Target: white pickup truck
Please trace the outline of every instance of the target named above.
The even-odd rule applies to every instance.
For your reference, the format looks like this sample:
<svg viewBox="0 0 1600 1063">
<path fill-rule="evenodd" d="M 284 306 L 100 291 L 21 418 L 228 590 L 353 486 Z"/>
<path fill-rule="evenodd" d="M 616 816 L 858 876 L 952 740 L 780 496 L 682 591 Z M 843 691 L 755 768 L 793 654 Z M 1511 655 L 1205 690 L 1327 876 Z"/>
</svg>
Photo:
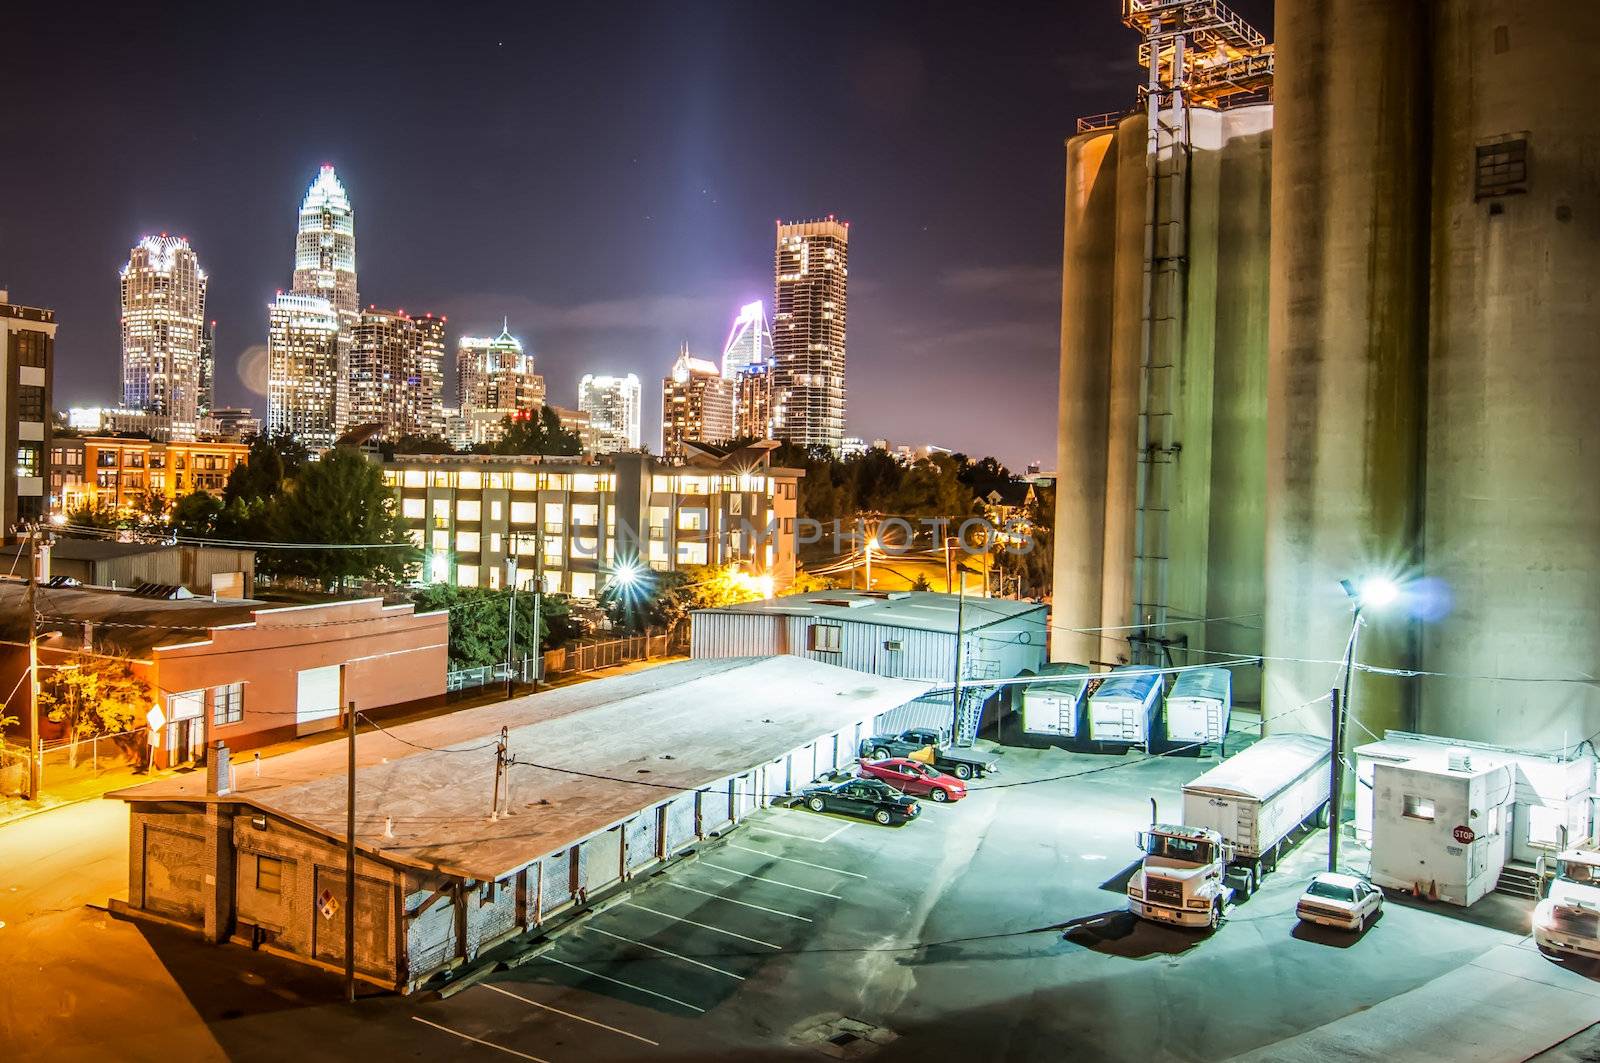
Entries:
<svg viewBox="0 0 1600 1063">
<path fill-rule="evenodd" d="M 1575 848 L 1562 851 L 1557 858 L 1557 873 L 1546 898 L 1540 901 L 1534 911 L 1532 928 L 1536 944 L 1544 952 L 1600 959 L 1600 851 L 1587 848 Z"/>
</svg>

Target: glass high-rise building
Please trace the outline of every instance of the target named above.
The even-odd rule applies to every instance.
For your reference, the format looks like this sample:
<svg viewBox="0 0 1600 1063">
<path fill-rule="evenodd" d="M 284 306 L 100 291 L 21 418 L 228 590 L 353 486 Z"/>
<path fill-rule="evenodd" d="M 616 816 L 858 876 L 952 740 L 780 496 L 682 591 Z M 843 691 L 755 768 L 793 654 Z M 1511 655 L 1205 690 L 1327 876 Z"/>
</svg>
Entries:
<svg viewBox="0 0 1600 1063">
<path fill-rule="evenodd" d="M 734 383 L 724 378 L 714 363 L 691 356 L 684 344 L 670 373 L 662 382 L 662 457 L 669 462 L 682 462 L 686 456 L 684 444 L 688 442 L 722 443 L 734 435 Z"/>
<path fill-rule="evenodd" d="M 198 431 L 204 361 L 208 347 L 205 313 L 207 279 L 186 239 L 164 235 L 143 237 L 133 249 L 120 275 L 121 306 L 123 406 L 149 414 L 152 433 L 160 439 L 195 440 Z"/>
<path fill-rule="evenodd" d="M 458 340 L 456 361 L 457 375 L 457 404 L 472 442 L 491 442 L 501 436 L 505 418 L 534 414 L 545 404 L 546 386 L 543 377 L 536 372 L 534 355 L 526 353 L 521 342 L 509 334 L 508 322 L 504 322 L 501 335 L 493 338 L 464 336 Z"/>
<path fill-rule="evenodd" d="M 641 449 L 641 387 L 637 375 L 630 373 L 623 376 L 585 374 L 579 381 L 578 410 L 589 414 L 597 452 L 604 453 Z"/>
<path fill-rule="evenodd" d="M 268 381 L 268 433 L 288 433 L 313 449 L 331 447 L 343 429 L 338 396 L 344 393 L 340 362 L 343 333 L 342 321 L 329 299 L 297 293 L 280 293 L 269 308 Z"/>
<path fill-rule="evenodd" d="M 403 310 L 389 311 L 372 307 L 360 313 L 351 334 L 348 385 L 349 408 L 347 428 L 379 424 L 383 438 L 393 440 L 402 435 L 442 435 L 444 427 L 441 400 L 445 318 L 428 314 L 415 318 Z"/>
<path fill-rule="evenodd" d="M 762 301 L 755 301 L 742 307 L 734 321 L 725 344 L 722 356 L 721 371 L 723 378 L 732 381 L 737 379 L 741 371 L 750 366 L 767 363 L 771 360 L 773 347 L 771 331 Z"/>
<path fill-rule="evenodd" d="M 775 254 L 775 297 L 772 323 L 773 367 L 771 380 L 773 433 L 777 439 L 805 446 L 823 446 L 838 453 L 844 434 L 846 395 L 846 328 L 849 225 L 830 216 L 824 220 L 778 224 Z"/>
<path fill-rule="evenodd" d="M 353 319 L 360 307 L 357 284 L 353 209 L 349 198 L 332 165 L 324 165 L 308 189 L 299 211 L 292 286 L 294 293 L 325 298 L 343 315 Z"/>
<path fill-rule="evenodd" d="M 202 339 L 198 395 L 198 411 L 201 418 L 209 417 L 215 407 L 215 343 L 217 322 L 213 320 L 205 324 Z"/>
</svg>

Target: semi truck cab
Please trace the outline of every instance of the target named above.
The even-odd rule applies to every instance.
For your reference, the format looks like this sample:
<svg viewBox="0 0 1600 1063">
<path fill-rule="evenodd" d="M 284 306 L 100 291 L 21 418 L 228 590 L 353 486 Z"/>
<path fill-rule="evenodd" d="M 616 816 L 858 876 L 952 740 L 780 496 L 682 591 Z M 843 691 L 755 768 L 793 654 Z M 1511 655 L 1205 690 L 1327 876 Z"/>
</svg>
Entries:
<svg viewBox="0 0 1600 1063">
<path fill-rule="evenodd" d="M 1127 886 L 1129 909 L 1136 916 L 1152 921 L 1191 927 L 1217 928 L 1226 905 L 1232 901 L 1234 891 L 1224 880 L 1224 873 L 1234 854 L 1217 829 L 1165 824 L 1155 824 L 1137 835 L 1137 843 L 1146 855 Z"/>
<path fill-rule="evenodd" d="M 1535 942 L 1542 951 L 1600 959 L 1600 851 L 1580 848 L 1562 851 L 1557 858 L 1556 877 L 1552 883 L 1547 897 L 1536 905 L 1532 921 Z"/>
</svg>

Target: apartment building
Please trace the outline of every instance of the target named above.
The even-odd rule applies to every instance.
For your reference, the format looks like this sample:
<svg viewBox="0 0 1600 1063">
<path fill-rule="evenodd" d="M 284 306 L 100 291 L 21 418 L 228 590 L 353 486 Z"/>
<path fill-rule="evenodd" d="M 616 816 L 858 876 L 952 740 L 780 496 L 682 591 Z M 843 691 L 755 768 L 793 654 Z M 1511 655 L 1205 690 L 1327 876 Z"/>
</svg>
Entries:
<svg viewBox="0 0 1600 1063">
<path fill-rule="evenodd" d="M 779 589 L 792 583 L 795 570 L 795 523 L 800 470 L 771 467 L 770 444 L 726 453 L 692 450 L 687 465 L 673 466 L 645 454 L 612 454 L 593 460 L 565 457 L 457 455 L 405 455 L 385 464 L 385 476 L 400 497 L 402 514 L 424 554 L 422 579 L 461 586 L 499 588 L 507 585 L 507 559 L 514 557 L 516 586 L 529 588 L 542 571 L 544 591 L 594 599 L 618 567 L 643 564 L 662 571 L 688 565 L 743 564 L 755 573 L 770 574 Z"/>
<path fill-rule="evenodd" d="M 200 489 L 220 496 L 234 467 L 246 462 L 249 448 L 247 444 L 228 442 L 158 442 L 142 437 L 92 437 L 57 439 L 50 451 L 51 503 L 63 512 L 84 508 L 108 508 L 124 515 L 140 508 L 149 492 L 162 497 L 169 506 L 181 497 Z"/>
<path fill-rule="evenodd" d="M 56 330 L 55 312 L 49 309 L 11 304 L 8 292 L 0 288 L 0 351 L 4 351 L 4 372 L 0 379 L 0 399 L 5 415 L 0 427 L 4 435 L 1 452 L 15 456 L 11 472 L 0 478 L 0 533 L 8 538 L 18 521 L 34 520 L 43 515 L 48 478 L 45 465 L 51 434 L 53 347 Z"/>
</svg>

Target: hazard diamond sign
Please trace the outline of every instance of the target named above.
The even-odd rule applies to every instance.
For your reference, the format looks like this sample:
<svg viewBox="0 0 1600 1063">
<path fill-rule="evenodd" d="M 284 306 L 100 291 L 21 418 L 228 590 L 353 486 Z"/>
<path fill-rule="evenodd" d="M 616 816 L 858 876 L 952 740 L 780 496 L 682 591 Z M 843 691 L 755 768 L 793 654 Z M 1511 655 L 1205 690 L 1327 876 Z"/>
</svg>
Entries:
<svg viewBox="0 0 1600 1063">
<path fill-rule="evenodd" d="M 330 890 L 325 889 L 318 895 L 318 908 L 321 915 L 325 918 L 331 919 L 339 909 L 337 900 Z"/>
</svg>

